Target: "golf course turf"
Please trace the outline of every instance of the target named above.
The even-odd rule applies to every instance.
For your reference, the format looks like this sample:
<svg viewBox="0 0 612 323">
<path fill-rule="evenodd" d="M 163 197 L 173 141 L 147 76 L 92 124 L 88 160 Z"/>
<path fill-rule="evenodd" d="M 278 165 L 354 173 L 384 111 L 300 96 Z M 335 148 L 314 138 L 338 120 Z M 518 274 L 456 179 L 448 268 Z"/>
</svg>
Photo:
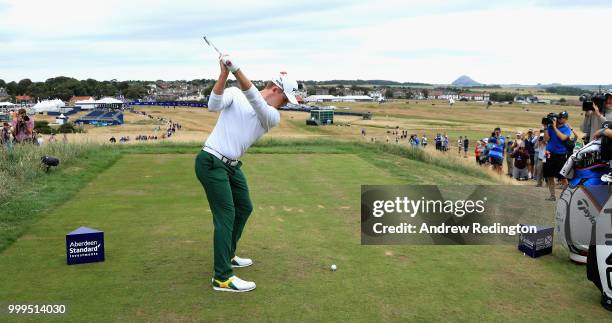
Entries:
<svg viewBox="0 0 612 323">
<path fill-rule="evenodd" d="M 565 249 L 556 246 L 553 255 L 534 259 L 524 256 L 511 246 L 360 246 L 360 184 L 422 184 L 495 183 L 472 168 L 444 167 L 444 161 L 427 161 L 417 155 L 360 145 L 329 141 L 324 143 L 270 142 L 253 147 L 243 159 L 243 169 L 249 183 L 254 209 L 238 248 L 239 256 L 253 258 L 254 266 L 234 270 L 238 277 L 257 282 L 256 291 L 244 294 L 213 292 L 210 283 L 212 268 L 212 217 L 202 188 L 195 177 L 193 168 L 197 146 L 150 146 L 121 148 L 124 152 L 119 159 L 92 179 L 66 202 L 55 207 L 30 226 L 27 232 L 0 253 L 0 299 L 9 303 L 67 304 L 67 316 L 44 316 L 45 319 L 88 321 L 190 321 L 198 320 L 325 321 L 435 320 L 492 321 L 601 321 L 610 319 L 609 313 L 600 307 L 598 290 L 585 278 L 585 268 L 568 263 Z M 81 225 L 105 231 L 106 262 L 67 267 L 64 235 Z M 336 273 L 329 270 L 331 263 L 338 266 Z"/>
</svg>

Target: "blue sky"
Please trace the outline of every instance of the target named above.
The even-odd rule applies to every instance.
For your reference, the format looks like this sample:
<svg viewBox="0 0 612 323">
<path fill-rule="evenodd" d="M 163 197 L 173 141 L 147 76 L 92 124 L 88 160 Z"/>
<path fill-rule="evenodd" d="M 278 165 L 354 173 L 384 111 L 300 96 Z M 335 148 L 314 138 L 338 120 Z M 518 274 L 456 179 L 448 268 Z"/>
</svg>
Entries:
<svg viewBox="0 0 612 323">
<path fill-rule="evenodd" d="M 286 71 L 298 79 L 387 79 L 399 81 L 450 83 L 459 75 L 466 74 L 483 83 L 521 83 L 612 84 L 611 45 L 603 40 L 609 36 L 612 7 L 611 1 L 440 1 L 341 1 L 337 0 L 283 1 L 182 1 L 58 0 L 54 1 L 0 0 L 0 78 L 7 80 L 30 78 L 37 81 L 61 75 L 85 79 L 177 79 L 216 78 L 218 71 L 215 52 L 206 46 L 200 37 L 205 34 L 222 50 L 230 53 L 252 79 L 265 79 L 280 71 Z"/>
</svg>

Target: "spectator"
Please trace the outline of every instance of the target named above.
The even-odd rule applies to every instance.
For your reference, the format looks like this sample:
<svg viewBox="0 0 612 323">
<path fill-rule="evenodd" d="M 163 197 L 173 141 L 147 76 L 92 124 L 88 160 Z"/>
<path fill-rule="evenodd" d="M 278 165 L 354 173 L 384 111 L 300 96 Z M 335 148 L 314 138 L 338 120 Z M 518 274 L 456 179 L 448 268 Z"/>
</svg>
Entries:
<svg viewBox="0 0 612 323">
<path fill-rule="evenodd" d="M 445 152 L 449 150 L 449 139 L 447 135 L 445 134 L 443 138 L 442 144 L 443 146 L 443 151 L 445 151 Z"/>
<path fill-rule="evenodd" d="M 415 148 L 419 148 L 420 144 L 420 143 L 419 139 L 417 135 L 411 135 L 409 139 L 409 144 L 410 142 L 411 147 Z"/>
<path fill-rule="evenodd" d="M 35 133 L 34 137 L 35 141 L 38 146 L 42 146 L 44 144 L 44 140 L 42 136 L 43 135 L 36 135 Z"/>
<path fill-rule="evenodd" d="M 425 135 L 425 134 L 422 136 L 421 143 L 424 149 L 425 147 L 426 149 L 427 143 L 427 137 Z"/>
<path fill-rule="evenodd" d="M 9 151 L 12 147 L 12 136 L 11 127 L 9 123 L 5 122 L 4 121 L 2 129 L 0 133 L 0 144 Z"/>
<path fill-rule="evenodd" d="M 526 150 L 522 141 L 515 150 L 511 154 L 514 159 L 513 168 L 513 178 L 517 180 L 528 180 L 528 169 L 527 167 L 529 163 L 529 155 Z"/>
<path fill-rule="evenodd" d="M 564 111 L 558 114 L 558 118 L 554 119 L 552 124 L 548 125 L 546 130 L 544 133 L 544 139 L 547 143 L 546 150 L 546 160 L 543 168 L 544 176 L 546 179 L 550 194 L 550 197 L 545 200 L 556 201 L 555 190 L 555 178 L 559 179 L 563 187 L 567 187 L 567 180 L 560 173 L 560 171 L 564 165 L 567 159 L 567 152 L 566 141 L 569 140 L 572 130 L 567 121 L 569 117 L 568 112 Z"/>
<path fill-rule="evenodd" d="M 15 117 L 12 121 L 13 137 L 16 142 L 24 142 L 31 141 L 33 132 L 34 124 L 34 120 L 28 116 L 25 109 L 21 108 L 18 111 Z"/>
<path fill-rule="evenodd" d="M 48 142 L 53 143 L 51 142 L 56 142 L 57 140 L 55 136 L 56 135 L 52 133 L 49 138 L 48 141 Z"/>
<path fill-rule="evenodd" d="M 467 152 L 469 148 L 469 141 L 467 135 L 464 139 L 463 143 L 464 153 L 464 158 L 467 158 Z"/>
<path fill-rule="evenodd" d="M 543 132 L 541 132 L 536 141 L 534 146 L 534 150 L 536 154 L 535 158 L 534 175 L 533 173 L 534 178 L 537 182 L 536 187 L 542 187 L 543 177 L 544 179 L 543 172 L 543 167 L 545 159 L 546 145 Z"/>
<path fill-rule="evenodd" d="M 529 178 L 532 179 L 534 178 L 534 174 L 535 156 L 535 152 L 534 147 L 537 139 L 534 135 L 533 129 L 529 129 L 527 133 L 527 135 L 524 140 L 526 150 L 529 155 L 530 159 L 530 163 L 528 165 Z"/>
<path fill-rule="evenodd" d="M 463 142 L 463 138 L 461 135 L 457 141 L 457 143 L 458 155 L 460 155 L 462 150 Z"/>
<path fill-rule="evenodd" d="M 494 171 L 496 171 L 500 176 L 502 173 L 502 171 L 504 156 L 505 138 L 501 134 L 501 129 L 497 126 L 492 134 L 491 138 L 489 138 L 488 143 L 490 144 L 490 148 L 488 154 L 490 158 L 489 159 Z"/>
<path fill-rule="evenodd" d="M 490 154 L 489 156 L 490 151 L 493 146 L 493 144 L 488 140 L 490 139 L 486 138 L 483 141 L 483 148 L 480 155 L 481 164 L 484 165 L 490 162 Z"/>
<path fill-rule="evenodd" d="M 513 141 L 508 141 L 504 147 L 506 153 L 505 157 L 507 170 L 507 175 L 510 177 L 514 176 L 513 175 L 513 170 L 512 172 L 513 166 L 513 161 L 511 155 L 511 154 L 514 150 L 515 146 Z"/>
<path fill-rule="evenodd" d="M 585 144 L 593 140 L 595 132 L 599 130 L 604 122 L 608 120 L 612 120 L 612 93 L 609 92 L 605 94 L 606 99 L 604 107 L 599 107 L 593 102 L 593 110 L 585 112 L 585 117 L 581 126 L 581 130 L 586 134 Z"/>
<path fill-rule="evenodd" d="M 479 165 L 481 165 L 480 159 L 481 149 L 481 143 L 479 142 L 477 142 L 475 146 L 474 152 L 475 156 L 476 163 Z"/>
</svg>

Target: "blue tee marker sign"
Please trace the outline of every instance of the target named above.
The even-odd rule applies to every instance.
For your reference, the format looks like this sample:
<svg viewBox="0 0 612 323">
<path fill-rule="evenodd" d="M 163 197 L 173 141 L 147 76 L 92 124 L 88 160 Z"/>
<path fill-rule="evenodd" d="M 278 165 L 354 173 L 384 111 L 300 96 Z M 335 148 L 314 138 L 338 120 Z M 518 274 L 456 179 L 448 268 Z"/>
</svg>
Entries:
<svg viewBox="0 0 612 323">
<path fill-rule="evenodd" d="M 79 228 L 71 232 L 66 235 L 66 244 L 67 264 L 69 265 L 104 261 L 105 258 L 104 253 L 104 233 L 105 232 L 86 227 L 79 227 Z"/>
</svg>

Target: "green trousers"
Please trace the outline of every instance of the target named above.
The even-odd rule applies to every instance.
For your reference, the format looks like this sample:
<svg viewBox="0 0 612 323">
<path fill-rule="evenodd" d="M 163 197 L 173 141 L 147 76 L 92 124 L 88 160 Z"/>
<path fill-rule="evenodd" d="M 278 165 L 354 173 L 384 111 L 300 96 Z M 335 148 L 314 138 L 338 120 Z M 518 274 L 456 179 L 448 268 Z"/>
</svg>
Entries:
<svg viewBox="0 0 612 323">
<path fill-rule="evenodd" d="M 224 281 L 233 276 L 231 260 L 235 255 L 236 246 L 240 238 L 247 220 L 253 209 L 246 180 L 240 168 L 242 163 L 232 167 L 225 164 L 216 157 L 206 151 L 202 151 L 196 156 L 195 171 L 198 179 L 203 186 L 213 215 L 214 235 L 214 271 L 215 279 Z"/>
</svg>

